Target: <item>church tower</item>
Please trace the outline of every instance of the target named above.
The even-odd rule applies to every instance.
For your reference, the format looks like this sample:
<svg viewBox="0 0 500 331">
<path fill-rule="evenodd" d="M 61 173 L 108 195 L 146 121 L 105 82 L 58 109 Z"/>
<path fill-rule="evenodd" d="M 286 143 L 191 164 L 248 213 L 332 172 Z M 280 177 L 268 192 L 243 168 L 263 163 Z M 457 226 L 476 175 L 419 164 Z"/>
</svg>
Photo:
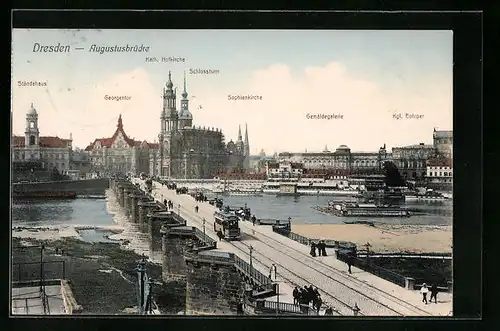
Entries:
<svg viewBox="0 0 500 331">
<path fill-rule="evenodd" d="M 248 127 L 246 122 L 245 125 L 245 132 L 244 149 L 244 156 L 250 156 L 250 150 L 248 134 Z"/>
<path fill-rule="evenodd" d="M 186 89 L 186 76 L 184 71 L 184 89 L 182 94 L 181 105 L 181 109 L 179 115 L 179 128 L 181 129 L 185 127 L 191 127 L 192 123 L 193 117 L 189 110 L 189 106 L 188 103 L 189 103 L 187 90 Z"/>
<path fill-rule="evenodd" d="M 235 142 L 238 152 L 239 155 L 243 155 L 244 151 L 244 143 L 242 138 L 241 129 L 241 125 L 239 125 L 238 133 L 238 137 L 236 143 Z"/>
<path fill-rule="evenodd" d="M 162 176 L 166 175 L 164 171 L 165 164 L 169 163 L 170 157 L 173 151 L 172 150 L 173 141 L 178 130 L 178 114 L 176 108 L 176 91 L 173 90 L 173 84 L 171 78 L 171 72 L 169 71 L 168 79 L 163 90 L 163 107 L 161 115 L 161 130 L 158 138 L 160 146 L 159 154 L 159 169 L 158 173 Z M 168 170 L 170 173 L 170 164 Z"/>
<path fill-rule="evenodd" d="M 162 133 L 172 132 L 176 132 L 178 128 L 178 114 L 176 108 L 176 91 L 173 90 L 173 84 L 171 80 L 171 72 L 169 72 L 168 80 L 163 90 L 163 100 L 162 121 L 162 125 L 161 129 Z"/>
<path fill-rule="evenodd" d="M 26 115 L 25 141 L 25 147 L 39 147 L 39 135 L 38 120 L 38 116 L 37 112 L 32 103 L 31 102 L 31 106 L 29 110 Z"/>
</svg>

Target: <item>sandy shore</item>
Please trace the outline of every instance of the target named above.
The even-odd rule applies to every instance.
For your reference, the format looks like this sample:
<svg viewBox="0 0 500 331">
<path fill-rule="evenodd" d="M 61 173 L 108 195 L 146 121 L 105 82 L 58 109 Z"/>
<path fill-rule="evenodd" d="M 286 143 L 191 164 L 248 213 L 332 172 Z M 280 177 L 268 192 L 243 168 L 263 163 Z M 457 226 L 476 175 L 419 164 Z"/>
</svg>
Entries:
<svg viewBox="0 0 500 331">
<path fill-rule="evenodd" d="M 119 233 L 123 231 L 123 227 L 119 226 L 100 226 L 78 225 L 65 225 L 63 226 L 14 226 L 12 229 L 12 237 L 23 238 L 31 238 L 39 240 L 49 240 L 54 241 L 62 238 L 73 237 L 71 238 L 82 239 L 77 231 L 91 229 L 109 231 Z"/>
<path fill-rule="evenodd" d="M 292 224 L 292 231 L 296 233 L 310 238 L 329 239 L 354 242 L 359 246 L 364 245 L 368 242 L 371 246 L 371 250 L 378 252 L 408 252 L 423 253 L 427 252 L 438 253 L 452 253 L 452 226 L 433 226 L 411 225 L 395 225 L 376 223 L 373 227 L 368 225 L 358 224 Z"/>
</svg>

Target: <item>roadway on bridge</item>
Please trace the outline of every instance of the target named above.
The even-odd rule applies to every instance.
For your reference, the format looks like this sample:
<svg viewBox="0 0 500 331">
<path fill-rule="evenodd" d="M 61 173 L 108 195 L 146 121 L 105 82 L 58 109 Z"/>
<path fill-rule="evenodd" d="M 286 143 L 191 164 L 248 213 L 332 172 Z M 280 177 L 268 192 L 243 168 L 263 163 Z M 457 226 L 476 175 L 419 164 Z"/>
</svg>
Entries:
<svg viewBox="0 0 500 331">
<path fill-rule="evenodd" d="M 312 258 L 308 253 L 308 247 L 273 232 L 270 226 L 254 226 L 249 222 L 240 222 L 242 237 L 240 241 L 224 242 L 219 242 L 219 249 L 236 253 L 242 259 L 249 260 L 249 246 L 253 246 L 253 265 L 266 275 L 273 263 L 277 265 L 278 273 L 278 280 L 283 280 L 291 286 L 300 286 L 312 284 L 318 287 L 325 302 L 332 306 L 339 315 L 352 315 L 355 303 L 361 310 L 359 315 L 382 316 L 419 316 L 446 315 L 451 309 L 451 305 L 436 304 L 420 305 L 420 297 L 417 291 L 410 291 L 353 267 L 354 274 L 350 275 L 345 272 L 345 265 L 332 256 L 317 258 Z M 194 199 L 188 195 L 177 195 L 174 191 L 155 183 L 155 194 L 158 199 L 169 199 L 175 203 L 175 212 L 179 209 L 182 216 L 202 230 L 202 218 L 206 219 L 206 233 L 216 239 L 213 229 L 213 214 L 216 208 L 208 203 L 198 203 L 199 209 L 198 214 L 194 210 L 196 203 Z"/>
</svg>

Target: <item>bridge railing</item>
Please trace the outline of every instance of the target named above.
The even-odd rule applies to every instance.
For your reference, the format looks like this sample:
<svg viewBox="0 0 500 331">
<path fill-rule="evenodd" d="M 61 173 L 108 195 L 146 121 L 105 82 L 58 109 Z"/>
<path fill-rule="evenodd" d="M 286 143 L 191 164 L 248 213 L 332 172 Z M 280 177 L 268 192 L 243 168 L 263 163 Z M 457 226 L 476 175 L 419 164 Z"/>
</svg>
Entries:
<svg viewBox="0 0 500 331">
<path fill-rule="evenodd" d="M 245 274 L 257 282 L 262 288 L 266 289 L 270 289 L 274 288 L 273 282 L 267 277 L 244 260 L 233 254 L 234 262 L 235 266 Z"/>
<path fill-rule="evenodd" d="M 193 233 L 193 227 L 181 226 L 175 226 L 171 228 L 170 228 L 169 232 L 172 234 L 183 235 L 192 235 Z"/>
<path fill-rule="evenodd" d="M 218 247 L 217 246 L 217 241 L 213 239 L 205 233 L 197 228 L 198 227 L 194 227 L 194 233 L 197 238 L 208 246 L 214 248 Z"/>
<path fill-rule="evenodd" d="M 338 251 L 337 254 L 337 259 L 347 263 L 350 258 L 351 265 L 368 272 L 376 275 L 379 277 L 389 281 L 402 287 L 405 287 L 405 283 L 406 277 L 402 275 L 392 271 L 373 264 L 369 262 L 369 259 L 356 257 L 345 254 Z"/>
<path fill-rule="evenodd" d="M 317 311 L 306 305 L 299 305 L 288 303 L 282 302 L 270 301 L 259 299 L 256 302 L 256 308 L 266 311 L 273 312 L 277 311 L 282 314 L 285 313 L 310 315 L 314 316 L 318 315 Z"/>
</svg>

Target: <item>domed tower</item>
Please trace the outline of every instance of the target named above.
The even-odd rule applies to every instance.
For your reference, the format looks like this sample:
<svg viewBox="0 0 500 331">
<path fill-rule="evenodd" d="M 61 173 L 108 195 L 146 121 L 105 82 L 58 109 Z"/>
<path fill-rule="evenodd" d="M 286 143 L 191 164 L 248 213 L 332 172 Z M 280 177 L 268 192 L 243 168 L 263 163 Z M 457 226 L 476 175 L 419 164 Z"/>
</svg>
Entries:
<svg viewBox="0 0 500 331">
<path fill-rule="evenodd" d="M 184 71 L 184 89 L 182 94 L 181 105 L 181 109 L 179 115 L 179 127 L 182 128 L 187 127 L 191 127 L 192 125 L 193 117 L 189 110 L 189 106 L 188 103 L 189 103 L 187 90 L 186 89 L 186 76 Z"/>
<path fill-rule="evenodd" d="M 32 103 L 31 102 L 31 106 L 26 115 L 26 119 L 25 140 L 25 147 L 31 147 L 39 146 L 39 135 L 38 120 L 38 116 L 37 112 Z"/>
</svg>

